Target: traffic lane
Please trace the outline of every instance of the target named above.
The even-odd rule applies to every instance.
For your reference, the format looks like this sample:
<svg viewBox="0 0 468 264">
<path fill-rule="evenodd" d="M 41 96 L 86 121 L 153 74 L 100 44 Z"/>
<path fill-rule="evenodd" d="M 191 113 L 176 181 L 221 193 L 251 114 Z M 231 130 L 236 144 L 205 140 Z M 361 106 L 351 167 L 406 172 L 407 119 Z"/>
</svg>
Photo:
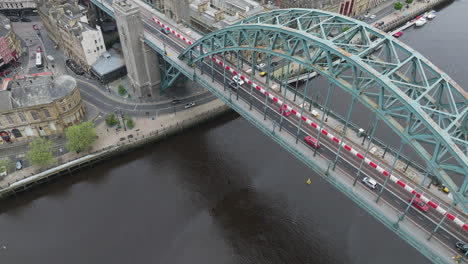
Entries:
<svg viewBox="0 0 468 264">
<path fill-rule="evenodd" d="M 244 87 L 241 89 L 232 89 L 228 87 L 228 89 L 234 90 L 235 95 L 247 102 L 252 102 L 252 104 L 259 112 L 263 112 L 264 107 L 265 95 L 257 92 L 250 93 L 251 89 L 247 89 Z M 430 232 L 435 228 L 436 222 L 432 221 L 429 217 L 424 217 L 419 211 L 415 211 L 414 208 L 410 207 L 407 217 L 427 231 Z M 453 245 L 458 239 L 450 233 L 445 230 L 442 226 L 435 235 L 434 233 L 434 238 L 436 238 L 442 243 L 446 245 L 448 249 L 453 250 Z M 382 197 L 386 202 L 400 208 L 400 210 L 405 210 L 408 204 L 396 194 L 392 194 L 389 190 L 384 189 Z M 267 101 L 269 105 L 266 113 L 269 118 L 276 115 L 276 122 L 280 123 L 281 115 L 275 109 L 275 103 L 268 99 Z M 297 127 L 288 119 L 283 119 L 282 129 L 283 128 L 293 133 L 297 131 Z M 215 79 L 222 84 L 224 79 L 223 75 L 219 72 L 217 70 Z M 302 131 L 298 139 L 306 135 L 311 134 Z M 359 179 L 361 180 L 370 168 L 365 168 L 363 174 L 363 176 Z M 202 64 L 205 68 L 210 67 L 206 63 Z M 393 196 L 393 200 L 387 198 L 390 194 Z M 332 151 L 329 155 L 333 156 Z M 305 144 L 302 140 L 301 143 Z"/>
<path fill-rule="evenodd" d="M 178 37 L 176 41 L 168 37 L 167 35 L 159 33 L 160 34 L 156 34 L 157 30 L 152 27 L 148 27 L 153 29 L 151 30 L 157 35 L 164 36 L 163 38 L 167 41 L 169 39 L 172 45 L 170 45 L 176 47 L 180 50 L 183 49 L 182 44 L 177 42 L 179 41 Z M 367 172 L 367 174 L 372 175 L 374 179 L 377 175 L 381 184 L 382 181 L 382 177 L 385 177 L 384 176 L 371 170 L 365 165 L 363 167 Z M 458 232 L 459 227 L 453 223 L 453 222 L 449 221 L 449 226 L 446 227 L 452 229 L 452 233 L 453 232 L 459 233 Z M 350 153 L 346 151 L 342 151 L 341 154 L 348 155 L 349 160 L 353 161 L 354 162 L 360 162 L 356 160 Z M 403 193 L 403 189 L 402 191 L 401 188 L 392 188 L 404 197 L 409 195 L 407 193 Z M 440 220 L 442 216 L 438 217 L 432 212 L 432 218 L 436 220 Z M 209 72 L 211 69 L 207 64 L 204 68 L 206 72 Z M 391 186 L 395 184 L 387 184 L 387 187 L 388 186 L 397 187 L 395 186 Z M 217 65 L 218 70 L 220 70 L 221 66 Z M 329 141 L 328 137 L 326 137 L 325 141 Z M 336 149 L 337 148 L 339 147 L 335 145 Z M 219 80 L 220 82 L 220 78 L 216 78 Z M 315 133 L 311 133 L 312 136 Z M 330 156 L 334 156 L 331 154 L 330 152 Z M 172 34 L 168 34 L 171 35 L 172 38 Z M 447 222 L 445 222 L 446 226 Z M 307 127 L 309 126 L 304 126 Z"/>
<path fill-rule="evenodd" d="M 112 112 L 115 108 L 119 108 L 125 111 L 135 113 L 146 112 L 148 111 L 153 112 L 156 110 L 163 108 L 167 108 L 172 106 L 172 102 L 167 102 L 155 104 L 148 105 L 132 104 L 126 104 L 119 101 L 114 100 L 104 95 L 99 91 L 96 91 L 96 89 L 86 82 L 81 80 L 77 80 L 80 85 L 80 91 L 84 100 L 93 104 L 97 106 L 108 113 Z M 194 95 L 187 98 L 182 98 L 178 104 L 182 104 L 187 103 L 194 101 L 198 101 L 203 98 L 208 97 L 213 100 L 211 92 L 205 92 L 203 93 Z M 146 113 L 141 114 L 145 115 Z"/>
<path fill-rule="evenodd" d="M 431 219 L 425 214 L 411 206 L 406 216 L 411 219 L 415 223 L 417 223 L 420 227 L 428 232 L 430 232 L 436 227 L 437 223 Z M 408 204 L 396 194 L 384 188 L 381 198 L 393 206 L 393 207 L 402 211 L 406 210 Z M 442 226 L 434 236 L 449 248 L 455 252 L 453 245 L 459 240 L 454 236 L 443 228 Z M 289 131 L 292 135 L 296 135 L 299 140 L 309 134 L 304 131 L 299 129 L 299 134 L 297 134 L 297 128 L 293 122 L 286 118 L 283 122 L 282 128 Z M 279 124 L 281 121 L 281 114 L 270 105 L 267 112 L 267 116 Z M 322 145 L 321 150 L 318 150 L 321 155 L 328 153 L 334 155 L 333 151 Z M 265 106 L 257 100 L 253 102 L 253 106 L 260 112 Z M 251 94 L 246 91 L 241 90 L 239 94 L 242 99 L 243 97 L 245 102 L 250 100 L 246 97 Z M 377 190 L 373 191 L 369 189 L 361 182 L 365 176 L 365 170 L 363 174 L 359 179 L 360 183 L 370 192 L 377 192 Z M 300 143 L 307 145 L 302 139 Z M 312 146 L 310 150 L 313 150 Z"/>
<path fill-rule="evenodd" d="M 405 201 L 409 195 L 400 188 L 388 184 L 382 196 L 387 193 L 391 193 L 387 189 L 393 189 L 394 194 L 393 205 L 400 208 L 401 210 L 405 210 L 408 205 Z M 421 212 L 415 211 L 408 215 L 413 221 L 418 222 L 422 221 L 428 229 L 427 229 L 429 233 L 435 228 L 437 220 L 441 221 L 437 216 L 433 214 L 429 217 L 430 213 L 424 216 Z M 282 117 L 281 116 L 278 111 L 271 111 L 267 111 L 267 115 L 275 120 L 282 128 L 286 129 L 292 133 L 297 135 L 298 126 L 290 119 Z M 336 156 L 335 151 L 337 150 L 337 146 L 328 141 L 325 145 L 327 151 L 321 152 L 333 160 Z M 254 92 L 253 97 L 258 98 L 252 102 L 256 109 L 264 109 L 263 102 L 264 96 L 263 94 Z M 443 229 L 447 226 L 443 226 L 437 234 L 442 240 L 445 236 L 451 238 L 447 243 L 455 243 L 458 239 Z M 228 88 L 235 91 L 235 93 L 239 92 L 240 97 L 244 98 L 244 100 L 250 102 L 251 96 L 250 91 L 247 91 L 244 87 L 241 89 L 236 89 Z M 362 167 L 363 175 L 359 178 L 360 182 L 366 175 L 371 175 L 375 172 L 366 166 Z M 314 135 L 310 130 L 308 131 L 300 131 L 297 138 L 302 140 L 306 135 Z M 217 74 L 218 76 L 216 79 L 221 83 L 222 74 Z M 270 100 L 268 100 L 271 108 L 277 106 Z M 349 156 L 350 160 L 355 161 L 357 160 L 353 156 Z M 352 166 L 345 166 L 349 169 L 350 168 L 358 169 Z M 349 160 L 345 160 L 345 164 L 349 164 Z M 310 126 L 307 125 L 300 128 L 307 128 Z M 276 113 L 272 116 L 271 112 Z M 347 152 L 343 152 L 342 153 L 347 154 Z M 400 196 L 399 198 L 396 193 Z M 437 219 L 430 219 L 435 218 Z"/>
<path fill-rule="evenodd" d="M 171 46 L 177 47 L 180 51 L 182 49 L 180 44 L 175 41 L 171 39 L 170 42 L 173 44 Z M 408 194 L 402 194 L 401 189 L 399 188 L 394 189 L 399 191 L 398 192 L 402 195 L 403 198 L 405 195 L 407 196 Z M 293 126 L 290 124 L 285 126 L 291 130 L 293 129 Z M 368 168 L 365 166 L 362 167 L 364 168 L 368 171 L 367 174 L 369 174 L 369 168 Z M 331 150 L 329 154 L 331 158 L 333 155 Z M 425 222 L 429 223 L 433 223 L 427 219 L 429 218 L 425 218 L 428 220 Z M 164 38 L 167 40 L 169 40 L 170 38 L 166 36 Z M 206 69 L 207 68 L 206 70 L 210 70 L 207 65 Z M 375 173 L 376 172 L 372 172 L 371 175 L 374 175 Z M 386 193 L 389 191 L 385 190 L 384 193 Z M 281 117 L 279 121 L 278 119 L 278 122 L 281 122 Z M 220 80 L 220 78 L 216 78 L 218 79 L 219 82 Z M 353 157 L 351 160 L 355 160 Z M 417 217 L 421 217 L 419 214 Z M 386 186 L 391 186 L 391 185 L 392 184 L 388 185 Z M 249 92 L 249 97 L 251 96 Z M 343 153 L 347 153 L 345 152 L 343 151 Z M 456 226 L 457 228 L 458 230 L 458 226 Z M 162 34 L 158 34 L 161 35 L 162 37 Z M 397 186 L 392 186 L 394 187 L 396 187 Z M 434 214 L 433 217 L 435 217 Z"/>
<path fill-rule="evenodd" d="M 323 152 L 333 161 L 335 161 L 339 146 L 329 138 L 322 135 L 318 136 L 319 134 L 317 130 L 302 122 L 301 128 L 305 129 L 307 133 L 303 137 L 309 135 L 317 138 L 319 143 L 326 147 L 331 152 Z M 351 153 L 345 150 L 342 145 L 338 162 L 344 158 L 346 161 L 344 165 L 349 171 L 357 173 L 360 166 L 361 166 L 362 160 L 358 159 Z M 366 164 L 362 164 L 361 170 L 365 172 L 365 175 L 369 176 L 377 180 L 381 186 L 387 177 L 377 172 Z M 466 240 L 466 235 L 464 231 L 452 221 L 447 219 L 443 223 L 444 228 L 457 235 L 457 236 Z M 399 194 L 402 199 L 406 198 L 406 200 L 410 199 L 412 196 L 398 185 L 391 181 L 389 181 L 385 187 L 388 188 L 393 192 Z M 438 222 L 442 220 L 443 216 L 430 209 L 429 213 L 427 214 L 433 221 Z M 295 116 L 291 116 L 290 119 L 294 122 L 297 129 L 301 120 Z"/>
</svg>

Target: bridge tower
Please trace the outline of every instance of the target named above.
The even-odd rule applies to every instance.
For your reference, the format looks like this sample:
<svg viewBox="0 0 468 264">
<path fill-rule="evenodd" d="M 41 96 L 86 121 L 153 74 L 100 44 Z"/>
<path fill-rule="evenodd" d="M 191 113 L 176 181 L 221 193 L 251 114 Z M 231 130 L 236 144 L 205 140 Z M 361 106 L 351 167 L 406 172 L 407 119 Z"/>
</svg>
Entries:
<svg viewBox="0 0 468 264">
<path fill-rule="evenodd" d="M 156 52 L 144 43 L 143 32 L 143 24 L 138 6 L 134 5 L 124 0 L 125 1 L 114 1 L 113 5 L 117 27 L 122 47 L 125 62 L 129 78 L 133 87 L 135 93 L 141 98 L 151 98 L 156 95 L 161 82 L 161 77 L 158 57 Z"/>
</svg>

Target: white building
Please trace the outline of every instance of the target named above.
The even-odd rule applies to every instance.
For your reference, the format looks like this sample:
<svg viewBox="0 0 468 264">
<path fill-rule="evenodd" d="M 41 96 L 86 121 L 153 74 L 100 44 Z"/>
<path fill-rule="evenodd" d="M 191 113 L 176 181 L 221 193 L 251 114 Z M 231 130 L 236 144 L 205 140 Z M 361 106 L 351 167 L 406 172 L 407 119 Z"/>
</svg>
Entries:
<svg viewBox="0 0 468 264">
<path fill-rule="evenodd" d="M 82 27 L 81 36 L 81 45 L 83 48 L 86 61 L 87 64 L 90 65 L 94 64 L 99 58 L 102 54 L 106 52 L 103 35 L 99 26 L 96 26 L 96 29 L 94 29 L 87 24 L 83 23 L 80 23 Z"/>
<path fill-rule="evenodd" d="M 34 0 L 0 0 L 0 10 L 4 11 L 5 10 L 14 10 L 25 9 L 29 8 L 30 9 L 34 9 L 36 8 L 36 4 Z"/>
</svg>

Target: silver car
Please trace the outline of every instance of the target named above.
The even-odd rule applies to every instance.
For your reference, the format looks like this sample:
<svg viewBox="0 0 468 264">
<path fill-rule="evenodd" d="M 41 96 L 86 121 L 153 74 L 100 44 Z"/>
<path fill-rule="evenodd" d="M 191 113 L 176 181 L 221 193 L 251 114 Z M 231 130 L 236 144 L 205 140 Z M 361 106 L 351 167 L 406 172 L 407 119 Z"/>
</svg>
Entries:
<svg viewBox="0 0 468 264">
<path fill-rule="evenodd" d="M 185 109 L 195 106 L 195 102 L 191 102 L 186 104 L 185 105 Z"/>
<path fill-rule="evenodd" d="M 376 190 L 377 184 L 376 180 L 374 180 L 374 179 L 370 177 L 366 177 L 364 178 L 363 178 L 362 182 L 370 188 L 374 190 L 375 188 Z"/>
</svg>

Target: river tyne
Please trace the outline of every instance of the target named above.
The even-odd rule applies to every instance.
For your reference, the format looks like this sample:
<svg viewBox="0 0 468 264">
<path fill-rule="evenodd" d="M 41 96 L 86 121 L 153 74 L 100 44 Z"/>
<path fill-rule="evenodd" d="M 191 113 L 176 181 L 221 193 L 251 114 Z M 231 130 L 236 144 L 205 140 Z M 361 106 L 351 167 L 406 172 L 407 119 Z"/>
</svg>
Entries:
<svg viewBox="0 0 468 264">
<path fill-rule="evenodd" d="M 253 264 L 370 263 L 388 264 L 399 263 L 430 263 L 427 259 L 373 218 L 245 120 L 233 113 L 189 131 L 130 153 L 35 189 L 12 199 L 0 203 L 0 264 L 98 264 L 111 263 L 194 264 L 249 263 Z M 446 72 L 465 89 L 468 85 L 466 45 L 468 38 L 466 23 L 467 1 L 455 1 L 439 12 L 437 17 L 422 28 L 406 30 L 401 40 L 417 50 Z M 312 182 L 309 186 L 304 183 L 310 177 Z"/>
</svg>

